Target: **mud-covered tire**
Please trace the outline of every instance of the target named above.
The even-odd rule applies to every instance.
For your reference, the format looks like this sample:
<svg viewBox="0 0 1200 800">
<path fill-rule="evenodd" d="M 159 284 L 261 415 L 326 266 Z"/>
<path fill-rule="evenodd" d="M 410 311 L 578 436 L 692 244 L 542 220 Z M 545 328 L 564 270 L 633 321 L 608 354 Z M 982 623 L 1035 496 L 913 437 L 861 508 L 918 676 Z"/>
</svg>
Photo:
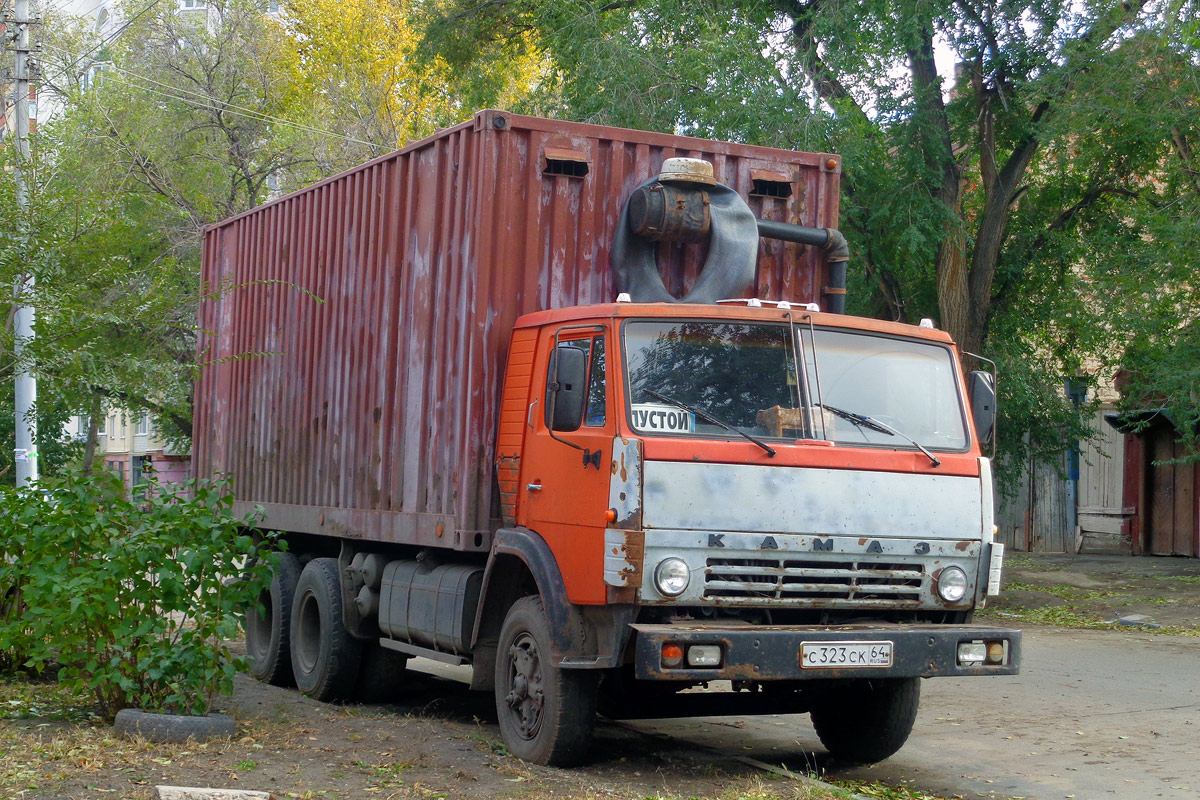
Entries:
<svg viewBox="0 0 1200 800">
<path fill-rule="evenodd" d="M 920 678 L 891 678 L 847 681 L 824 693 L 820 703 L 810 711 L 811 721 L 823 745 L 837 759 L 850 763 L 874 763 L 886 759 L 901 748 L 911 733 L 919 706 Z"/>
<path fill-rule="evenodd" d="M 296 587 L 291 616 L 291 664 L 297 687 L 305 695 L 323 701 L 347 699 L 353 696 L 358 678 L 362 654 L 362 643 L 350 635 L 345 625 L 337 559 L 317 557 L 304 567 Z"/>
<path fill-rule="evenodd" d="M 257 680 L 277 686 L 294 686 L 290 650 L 291 612 L 296 587 L 301 571 L 300 559 L 290 553 L 278 553 L 278 566 L 274 573 L 269 587 L 260 594 L 258 602 L 246 611 L 245 620 L 246 647 L 250 673 Z"/>
<path fill-rule="evenodd" d="M 365 703 L 390 703 L 398 699 L 404 689 L 406 667 L 408 658 L 405 654 L 386 648 L 376 643 L 367 643 L 363 648 L 360 670 L 356 691 L 356 699 Z"/>
<path fill-rule="evenodd" d="M 580 763 L 587 757 L 595 724 L 597 697 L 597 674 L 591 670 L 564 670 L 554 664 L 546 616 L 539 596 L 519 599 L 508 611 L 501 630 L 496 662 L 495 696 L 500 728 L 504 743 L 511 754 L 533 763 L 557 766 L 568 766 Z"/>
</svg>

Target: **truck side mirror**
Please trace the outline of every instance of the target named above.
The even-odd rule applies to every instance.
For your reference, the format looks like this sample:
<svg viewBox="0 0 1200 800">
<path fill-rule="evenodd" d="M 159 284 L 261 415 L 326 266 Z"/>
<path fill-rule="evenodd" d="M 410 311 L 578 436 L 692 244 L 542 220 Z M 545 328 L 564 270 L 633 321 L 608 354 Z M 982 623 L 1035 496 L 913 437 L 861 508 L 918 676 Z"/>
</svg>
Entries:
<svg viewBox="0 0 1200 800">
<path fill-rule="evenodd" d="M 577 430 L 581 426 L 586 399 L 587 359 L 586 351 L 568 344 L 559 344 L 551 355 L 547 378 L 546 424 L 553 431 L 569 432 Z"/>
<path fill-rule="evenodd" d="M 982 444 L 989 444 L 993 439 L 997 414 L 996 393 L 993 376 L 990 372 L 979 370 L 970 372 L 968 390 L 974 424 Z"/>
</svg>

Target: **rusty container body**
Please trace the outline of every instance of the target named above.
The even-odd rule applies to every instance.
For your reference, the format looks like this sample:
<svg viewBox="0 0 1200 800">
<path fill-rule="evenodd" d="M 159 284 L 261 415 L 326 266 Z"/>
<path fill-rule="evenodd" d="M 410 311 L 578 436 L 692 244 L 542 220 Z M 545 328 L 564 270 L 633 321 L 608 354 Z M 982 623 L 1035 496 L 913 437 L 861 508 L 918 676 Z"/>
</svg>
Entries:
<svg viewBox="0 0 1200 800">
<path fill-rule="evenodd" d="M 836 227 L 840 169 L 837 156 L 802 153 L 482 111 L 471 120 L 332 178 L 210 227 L 204 237 L 199 351 L 203 367 L 196 386 L 194 456 L 197 476 L 231 473 L 240 512 L 263 505 L 266 528 L 471 551 L 487 550 L 499 516 L 493 461 L 501 387 L 511 328 L 520 314 L 552 308 L 612 301 L 616 295 L 608 251 L 624 201 L 671 156 L 699 157 L 713 162 L 717 180 L 739 191 L 758 217 L 816 227 Z M 763 239 L 751 296 L 817 303 L 825 275 L 821 253 L 795 244 Z M 705 254 L 704 244 L 662 244 L 659 261 L 667 288 L 680 297 L 698 276 Z"/>
</svg>

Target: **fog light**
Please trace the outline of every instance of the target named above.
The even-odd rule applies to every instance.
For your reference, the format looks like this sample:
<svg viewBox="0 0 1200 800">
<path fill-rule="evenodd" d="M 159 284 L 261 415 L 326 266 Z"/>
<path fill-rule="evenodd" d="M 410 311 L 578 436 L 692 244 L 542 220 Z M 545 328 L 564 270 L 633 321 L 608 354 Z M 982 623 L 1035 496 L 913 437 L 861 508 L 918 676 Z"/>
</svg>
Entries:
<svg viewBox="0 0 1200 800">
<path fill-rule="evenodd" d="M 949 566 L 941 571 L 937 579 L 937 591 L 941 598 L 948 603 L 958 603 L 965 597 L 968 586 L 968 580 L 965 572 L 957 566 Z"/>
<path fill-rule="evenodd" d="M 666 644 L 662 646 L 661 659 L 663 667 L 679 667 L 682 663 L 684 654 L 682 647 L 676 644 Z"/>
<path fill-rule="evenodd" d="M 984 642 L 960 642 L 958 646 L 958 663 L 962 665 L 982 664 L 987 656 L 988 647 Z"/>
<path fill-rule="evenodd" d="M 688 648 L 687 655 L 687 659 L 689 666 L 696 667 L 715 667 L 720 666 L 721 660 L 721 648 L 717 645 L 693 645 Z"/>
<path fill-rule="evenodd" d="M 992 642 L 987 645 L 987 662 L 991 664 L 1003 664 L 1005 660 L 1005 654 L 1006 648 L 1004 642 Z"/>
<path fill-rule="evenodd" d="M 690 571 L 687 565 L 681 558 L 669 557 L 660 562 L 654 571 L 654 578 L 657 590 L 664 596 L 673 597 L 682 594 L 686 589 L 690 580 Z"/>
</svg>

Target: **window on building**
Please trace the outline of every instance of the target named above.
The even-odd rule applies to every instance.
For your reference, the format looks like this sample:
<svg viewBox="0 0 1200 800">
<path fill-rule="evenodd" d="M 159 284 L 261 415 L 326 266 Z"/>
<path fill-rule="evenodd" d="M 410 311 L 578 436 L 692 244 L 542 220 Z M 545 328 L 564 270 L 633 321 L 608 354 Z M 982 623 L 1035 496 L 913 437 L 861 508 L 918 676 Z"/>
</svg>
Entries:
<svg viewBox="0 0 1200 800">
<path fill-rule="evenodd" d="M 138 486 L 146 483 L 148 479 L 149 474 L 152 469 L 152 461 L 150 455 L 134 455 L 131 459 L 131 485 Z"/>
<path fill-rule="evenodd" d="M 135 428 L 135 435 L 149 435 L 151 431 L 151 426 L 148 413 L 142 412 L 140 416 L 138 417 Z"/>
</svg>

